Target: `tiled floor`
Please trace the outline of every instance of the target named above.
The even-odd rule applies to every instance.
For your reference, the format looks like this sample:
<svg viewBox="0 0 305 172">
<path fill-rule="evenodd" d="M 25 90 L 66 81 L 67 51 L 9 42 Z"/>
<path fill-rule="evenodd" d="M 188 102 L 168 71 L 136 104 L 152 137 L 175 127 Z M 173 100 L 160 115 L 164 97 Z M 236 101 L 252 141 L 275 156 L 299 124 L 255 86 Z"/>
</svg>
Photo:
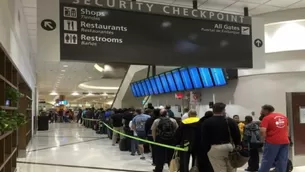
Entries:
<svg viewBox="0 0 305 172">
<path fill-rule="evenodd" d="M 111 141 L 103 136 L 96 134 L 93 130 L 85 128 L 77 124 L 51 124 L 49 131 L 38 132 L 36 136 L 34 136 L 28 148 L 27 157 L 18 159 L 18 172 L 91 172 L 95 171 L 106 172 L 120 171 L 131 172 L 147 172 L 152 171 L 151 160 L 147 160 L 143 161 L 138 158 L 140 157 L 131 157 L 128 152 L 120 152 L 117 146 L 115 147 L 111 146 Z M 304 172 L 305 168 L 295 168 L 294 172 Z M 239 170 L 240 172 L 244 170 Z"/>
</svg>

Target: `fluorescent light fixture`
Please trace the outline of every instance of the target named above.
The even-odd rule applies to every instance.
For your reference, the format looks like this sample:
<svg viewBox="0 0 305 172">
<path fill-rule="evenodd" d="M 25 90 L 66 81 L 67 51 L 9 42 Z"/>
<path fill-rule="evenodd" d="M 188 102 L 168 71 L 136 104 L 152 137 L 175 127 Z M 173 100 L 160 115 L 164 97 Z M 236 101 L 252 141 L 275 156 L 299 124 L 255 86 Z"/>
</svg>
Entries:
<svg viewBox="0 0 305 172">
<path fill-rule="evenodd" d="M 49 95 L 57 96 L 59 94 L 54 91 L 52 91 Z"/>
<path fill-rule="evenodd" d="M 81 84 L 78 86 L 89 89 L 94 89 L 109 90 L 117 90 L 120 88 L 118 87 L 110 87 L 96 86 L 92 86 L 84 84 Z"/>
<path fill-rule="evenodd" d="M 112 105 L 113 103 L 113 101 L 110 101 L 105 104 L 109 105 Z"/>
<path fill-rule="evenodd" d="M 103 68 L 97 64 L 96 65 L 95 63 L 94 68 L 100 72 L 103 72 L 104 70 L 104 68 Z"/>
<path fill-rule="evenodd" d="M 69 66 L 67 65 L 63 65 L 64 68 L 67 68 Z"/>
<path fill-rule="evenodd" d="M 78 92 L 74 92 L 70 95 L 74 96 L 78 96 L 80 94 Z"/>
<path fill-rule="evenodd" d="M 113 70 L 112 66 L 108 65 L 104 65 L 104 70 L 107 71 L 113 71 Z"/>
<path fill-rule="evenodd" d="M 61 72 L 65 72 L 65 70 L 61 70 Z"/>
</svg>

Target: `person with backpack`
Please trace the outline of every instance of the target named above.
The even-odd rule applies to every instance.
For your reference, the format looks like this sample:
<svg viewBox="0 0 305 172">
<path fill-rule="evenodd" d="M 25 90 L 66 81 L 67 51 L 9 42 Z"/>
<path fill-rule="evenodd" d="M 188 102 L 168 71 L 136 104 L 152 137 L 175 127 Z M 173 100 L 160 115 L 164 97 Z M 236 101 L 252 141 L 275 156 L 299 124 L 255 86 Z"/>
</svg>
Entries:
<svg viewBox="0 0 305 172">
<path fill-rule="evenodd" d="M 148 119 L 152 117 L 151 116 L 146 114 L 143 114 L 141 109 L 137 109 L 136 112 L 136 116 L 133 118 L 132 123 L 132 128 L 136 133 L 137 137 L 141 138 L 142 139 L 146 139 L 146 137 L 145 124 Z M 138 144 L 140 155 L 141 153 L 141 160 L 145 160 L 144 151 L 144 143 L 140 141 Z"/>
<path fill-rule="evenodd" d="M 178 127 L 177 121 L 173 118 L 168 117 L 167 110 L 165 109 L 161 109 L 160 112 L 160 117 L 154 121 L 151 128 L 152 132 L 152 135 L 155 142 L 168 145 L 174 145 L 175 141 L 174 142 L 175 133 Z M 163 170 L 164 165 L 166 162 L 169 166 L 174 152 L 174 150 L 159 146 L 155 146 L 154 149 L 156 158 L 155 161 L 156 164 L 154 172 L 162 172 Z"/>
<path fill-rule="evenodd" d="M 187 144 L 189 145 L 189 150 L 186 152 L 180 152 L 180 172 L 189 172 L 189 166 L 190 158 L 192 155 L 192 167 L 198 165 L 195 162 L 197 158 L 196 154 L 198 150 L 197 149 L 197 142 L 196 144 L 197 139 L 196 139 L 198 128 L 200 124 L 199 122 L 200 118 L 197 117 L 197 112 L 194 110 L 190 110 L 188 114 L 188 118 L 182 120 L 182 124 L 179 127 L 176 132 L 176 137 L 175 135 L 177 145 L 180 145 L 180 147 L 184 148 L 186 143 Z"/>
<path fill-rule="evenodd" d="M 245 119 L 245 124 L 242 142 L 246 147 L 248 147 L 250 157 L 248 161 L 248 167 L 245 171 L 253 172 L 254 171 L 258 171 L 259 167 L 259 148 L 263 147 L 262 146 L 262 142 L 261 141 L 259 124 L 254 122 L 252 116 L 246 116 Z"/>
</svg>

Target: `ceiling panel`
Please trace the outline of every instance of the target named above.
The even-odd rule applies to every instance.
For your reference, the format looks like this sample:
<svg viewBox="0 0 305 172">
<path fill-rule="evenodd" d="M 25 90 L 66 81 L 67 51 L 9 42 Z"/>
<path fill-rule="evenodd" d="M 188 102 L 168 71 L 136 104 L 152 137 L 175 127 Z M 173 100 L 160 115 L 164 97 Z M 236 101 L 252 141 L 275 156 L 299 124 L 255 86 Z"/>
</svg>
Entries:
<svg viewBox="0 0 305 172">
<path fill-rule="evenodd" d="M 174 1 L 173 5 L 186 7 L 191 8 L 193 7 L 193 1 L 191 0 L 187 1 L 189 0 L 175 0 L 175 3 Z M 198 0 L 198 6 L 199 6 L 205 2 L 209 0 Z"/>
<path fill-rule="evenodd" d="M 242 2 L 250 3 L 254 3 L 263 4 L 271 0 L 239 0 Z"/>
<path fill-rule="evenodd" d="M 37 15 L 35 16 L 26 16 L 26 19 L 28 23 L 32 24 L 36 24 L 37 22 Z"/>
<path fill-rule="evenodd" d="M 26 7 L 35 7 L 36 9 L 37 5 L 37 0 L 22 0 L 23 5 Z"/>
<path fill-rule="evenodd" d="M 204 3 L 200 5 L 200 7 L 204 6 L 204 7 L 215 10 L 222 10 L 231 5 L 237 2 L 234 0 L 210 0 L 208 1 L 207 1 Z"/>
<path fill-rule="evenodd" d="M 300 1 L 301 0 L 271 0 L 265 4 L 268 5 L 277 6 L 280 7 L 286 7 Z"/>
<path fill-rule="evenodd" d="M 263 5 L 259 6 L 249 11 L 250 14 L 252 15 L 256 15 L 264 13 L 267 13 L 279 10 L 281 10 L 281 8 L 279 7 L 272 6 L 266 5 Z"/>
<path fill-rule="evenodd" d="M 34 16 L 34 18 L 37 14 L 37 8 L 29 7 L 24 7 L 23 10 L 25 15 L 28 16 Z"/>
<path fill-rule="evenodd" d="M 290 8 L 301 8 L 305 7 L 305 0 L 301 0 L 303 1 L 300 1 L 289 6 L 287 7 Z"/>
<path fill-rule="evenodd" d="M 247 7 L 248 7 L 249 10 L 253 9 L 259 6 L 259 4 L 251 3 L 241 2 L 237 2 L 228 7 L 223 10 L 228 11 L 236 12 L 241 13 L 245 12 L 244 11 L 244 8 Z"/>
<path fill-rule="evenodd" d="M 175 0 L 139 0 L 137 1 L 144 2 L 153 3 L 160 4 L 164 4 L 168 5 L 169 4 L 173 4 Z"/>
</svg>

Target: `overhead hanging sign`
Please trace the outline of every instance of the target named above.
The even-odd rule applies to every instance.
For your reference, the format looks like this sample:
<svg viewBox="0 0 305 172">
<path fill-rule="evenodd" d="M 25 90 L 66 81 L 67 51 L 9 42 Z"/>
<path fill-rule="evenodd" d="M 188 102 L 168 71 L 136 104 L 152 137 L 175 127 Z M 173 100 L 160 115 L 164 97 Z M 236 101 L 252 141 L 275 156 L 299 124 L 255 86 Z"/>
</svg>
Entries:
<svg viewBox="0 0 305 172">
<path fill-rule="evenodd" d="M 251 20 L 250 17 L 244 17 L 246 16 L 225 13 L 212 11 L 194 9 L 192 8 L 181 7 L 166 5 L 148 3 L 139 1 L 113 0 L 61 0 L 61 3 L 71 4 L 78 5 L 98 7 L 101 8 L 114 9 L 130 11 L 150 13 L 154 14 L 167 15 L 192 18 L 198 19 L 211 20 L 229 22 L 238 23 L 251 24 Z"/>
<path fill-rule="evenodd" d="M 38 4 L 38 22 L 42 22 L 43 19 L 53 19 L 58 26 L 53 32 L 47 32 L 43 29 L 38 29 L 38 53 L 43 59 L 56 58 L 60 58 L 60 60 L 83 61 L 91 62 L 140 64 L 151 65 L 174 66 L 194 65 L 199 66 L 233 68 L 252 68 L 254 63 L 254 54 L 260 55 L 264 53 L 256 53 L 264 49 L 255 47 L 254 40 L 257 39 L 264 40 L 264 37 L 253 37 L 254 30 L 251 18 L 238 15 L 165 5 L 147 3 L 135 1 L 136 2 L 121 0 L 56 0 L 52 1 L 42 0 Z M 253 47 L 258 48 L 253 51 Z M 60 42 L 55 41 L 57 38 Z"/>
</svg>

